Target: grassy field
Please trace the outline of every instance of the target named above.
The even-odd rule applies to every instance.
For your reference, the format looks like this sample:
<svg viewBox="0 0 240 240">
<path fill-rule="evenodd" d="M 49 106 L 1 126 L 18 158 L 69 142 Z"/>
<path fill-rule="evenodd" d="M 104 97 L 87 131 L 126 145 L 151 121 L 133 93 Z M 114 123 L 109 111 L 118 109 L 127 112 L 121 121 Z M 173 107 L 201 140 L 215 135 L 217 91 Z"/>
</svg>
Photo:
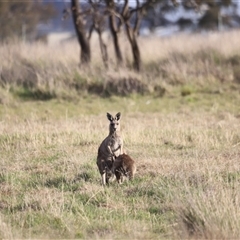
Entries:
<svg viewBox="0 0 240 240">
<path fill-rule="evenodd" d="M 83 70 L 77 68 L 78 58 L 74 52 L 74 47 L 68 45 L 54 48 L 40 45 L 38 46 L 17 44 L 0 47 L 1 72 L 0 105 L 0 148 L 1 152 L 0 185 L 0 238 L 57 238 L 112 239 L 184 239 L 188 238 L 221 239 L 239 238 L 240 234 L 240 92 L 239 77 L 240 49 L 239 42 L 240 32 L 208 35 L 207 40 L 201 36 L 190 36 L 186 47 L 186 36 L 168 39 L 139 39 L 143 47 L 144 73 L 138 74 L 126 68 L 104 70 L 99 59 L 95 58 L 91 69 Z M 108 123 L 106 112 L 114 113 L 122 112 L 122 128 L 125 150 L 137 163 L 137 172 L 134 180 L 119 186 L 116 182 L 105 188 L 100 185 L 100 176 L 96 164 L 97 147 L 108 134 Z M 115 81 L 120 84 L 123 79 L 133 79 L 141 84 L 146 91 L 138 93 L 135 88 L 121 96 L 122 88 L 106 87 L 108 82 Z M 154 54 L 153 46 L 160 48 L 159 53 Z"/>
</svg>

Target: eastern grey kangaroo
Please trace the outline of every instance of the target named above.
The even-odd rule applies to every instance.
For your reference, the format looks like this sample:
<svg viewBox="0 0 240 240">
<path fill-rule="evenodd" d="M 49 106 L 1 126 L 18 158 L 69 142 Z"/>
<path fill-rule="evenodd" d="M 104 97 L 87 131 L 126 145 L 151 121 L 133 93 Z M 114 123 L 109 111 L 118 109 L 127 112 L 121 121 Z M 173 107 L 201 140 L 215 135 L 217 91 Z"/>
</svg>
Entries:
<svg viewBox="0 0 240 240">
<path fill-rule="evenodd" d="M 134 160 L 128 155 L 124 153 L 117 157 L 113 163 L 112 169 L 112 173 L 116 175 L 117 180 L 120 185 L 123 181 L 125 176 L 127 179 L 132 180 L 136 172 L 136 165 Z"/>
<path fill-rule="evenodd" d="M 114 118 L 111 114 L 107 113 L 107 117 L 110 122 L 109 127 L 109 135 L 105 138 L 101 144 L 98 149 L 97 161 L 97 165 L 102 179 L 102 184 L 105 185 L 109 183 L 109 178 L 110 178 L 112 174 L 111 169 L 112 169 L 112 165 L 116 157 L 123 153 L 123 141 L 121 137 L 120 128 L 120 120 L 121 114 L 119 111 Z"/>
</svg>

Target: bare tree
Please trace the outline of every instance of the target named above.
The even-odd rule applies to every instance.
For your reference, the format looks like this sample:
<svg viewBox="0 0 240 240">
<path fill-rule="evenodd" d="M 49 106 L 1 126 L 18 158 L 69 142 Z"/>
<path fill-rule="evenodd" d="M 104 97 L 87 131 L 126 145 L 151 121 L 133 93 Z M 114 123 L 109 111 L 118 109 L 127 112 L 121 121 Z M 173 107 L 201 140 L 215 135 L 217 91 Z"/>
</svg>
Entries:
<svg viewBox="0 0 240 240">
<path fill-rule="evenodd" d="M 90 26 L 89 33 L 89 40 L 94 29 L 97 33 L 99 37 L 99 41 L 103 62 L 106 68 L 108 68 L 108 54 L 107 47 L 103 40 L 102 35 L 105 29 L 105 20 L 106 16 L 102 10 L 101 12 L 101 5 L 100 7 L 101 1 L 102 0 L 97 1 L 89 0 L 89 3 L 91 6 L 92 25 Z"/>
<path fill-rule="evenodd" d="M 109 26 L 113 39 L 113 41 L 115 53 L 117 60 L 118 65 L 122 65 L 123 63 L 123 59 L 121 50 L 119 42 L 119 35 L 121 24 L 117 24 L 117 16 L 119 17 L 117 13 L 116 15 L 116 8 L 115 1 L 113 0 L 105 0 L 106 5 L 107 7 L 107 11 L 106 11 L 109 15 Z"/>
<path fill-rule="evenodd" d="M 141 21 L 148 8 L 164 0 L 121 0 L 123 1 L 115 0 L 86 0 L 84 6 L 79 4 L 79 0 L 71 0 L 71 10 L 76 31 L 81 50 L 81 61 L 83 64 L 87 64 L 91 61 L 90 40 L 93 31 L 97 31 L 103 62 L 106 68 L 108 65 L 108 58 L 107 45 L 105 44 L 102 36 L 104 31 L 107 27 L 109 28 L 112 36 L 115 53 L 118 65 L 123 65 L 123 58 L 119 36 L 122 29 L 124 26 L 127 38 L 130 44 L 133 58 L 133 67 L 136 71 L 140 71 L 142 67 L 141 48 L 138 43 L 138 38 Z M 212 0 L 183 0 L 181 4 L 185 5 L 192 8 L 198 9 L 201 4 L 207 4 L 210 6 L 217 4 Z M 174 6 L 178 6 L 180 3 L 175 0 L 170 0 Z M 204 18 L 207 19 L 207 14 Z M 228 1 L 232 0 L 225 0 Z M 108 18 L 108 25 L 107 23 Z"/>
<path fill-rule="evenodd" d="M 89 38 L 87 38 L 83 16 L 83 13 L 81 13 L 81 8 L 79 2 L 79 0 L 71 0 L 71 8 L 73 20 L 77 36 L 81 49 L 81 56 L 80 54 L 81 63 L 84 65 L 89 64 L 91 60 L 91 52 L 90 47 Z"/>
<path fill-rule="evenodd" d="M 124 7 L 123 6 L 122 16 L 124 20 L 126 31 L 127 37 L 131 46 L 133 57 L 133 68 L 138 71 L 140 71 L 141 67 L 141 56 L 140 51 L 137 40 L 137 35 L 139 31 L 140 23 L 142 16 L 142 9 L 138 7 L 140 6 L 139 0 L 135 0 L 137 4 L 135 9 L 130 11 L 129 6 L 129 1 L 127 0 L 125 0 Z M 135 14 L 136 12 L 135 20 L 133 24 L 132 25 L 130 21 L 134 12 Z"/>
<path fill-rule="evenodd" d="M 99 41 L 103 62 L 106 68 L 108 67 L 108 56 L 107 47 L 102 38 L 102 34 L 105 29 L 106 15 L 101 9 L 100 5 L 101 5 L 102 0 L 88 0 L 88 3 L 86 3 L 86 9 L 82 10 L 80 5 L 79 0 L 71 0 L 71 10 L 70 12 L 67 6 L 63 11 L 63 15 L 62 19 L 64 20 L 68 18 L 71 11 L 72 15 L 74 24 L 77 36 L 81 49 L 81 55 L 80 59 L 82 64 L 88 64 L 91 60 L 91 55 L 90 42 L 92 34 L 95 29 L 99 37 Z"/>
<path fill-rule="evenodd" d="M 117 1 L 111 0 L 88 0 L 88 9 L 81 12 L 81 8 L 79 4 L 79 0 L 71 0 L 72 5 L 71 8 L 74 24 L 76 31 L 79 43 L 81 47 L 81 62 L 84 64 L 89 63 L 91 59 L 90 43 L 90 39 L 93 31 L 95 30 L 99 36 L 99 40 L 102 57 L 105 67 L 108 67 L 108 56 L 107 47 L 102 38 L 102 34 L 105 29 L 106 22 L 106 18 L 108 17 L 109 23 L 109 28 L 112 35 L 115 52 L 116 57 L 118 65 L 123 65 L 123 57 L 119 40 L 119 35 L 121 31 L 122 26 L 126 27 L 125 28 L 127 37 L 131 47 L 133 58 L 133 68 L 137 71 L 141 71 L 141 59 L 140 48 L 138 44 L 137 38 L 139 33 L 140 24 L 143 16 L 144 10 L 151 4 L 155 2 L 154 0 L 144 0 L 146 1 L 135 0 L 137 5 L 133 8 L 129 8 L 129 0 L 124 0 L 123 4 L 117 4 Z M 87 20 L 91 19 L 91 23 L 90 26 L 86 26 L 85 22 L 86 18 Z M 89 27 L 89 32 L 87 37 L 86 28 Z"/>
<path fill-rule="evenodd" d="M 140 49 L 138 44 L 137 37 L 139 35 L 139 31 L 140 25 L 145 9 L 155 2 L 154 0 L 147 0 L 145 1 L 135 0 L 136 5 L 134 8 L 130 8 L 129 5 L 129 0 L 124 0 L 124 3 L 123 8 L 121 14 L 122 21 L 123 21 L 125 25 L 126 33 L 128 39 L 131 46 L 133 58 L 133 67 L 136 71 L 140 71 L 141 69 L 141 56 Z"/>
<path fill-rule="evenodd" d="M 136 0 L 137 6 L 135 9 L 130 11 L 129 6 L 129 1 L 125 0 L 123 6 L 116 7 L 116 1 L 112 0 L 105 0 L 107 7 L 107 11 L 106 11 L 109 16 L 109 27 L 113 38 L 113 42 L 116 56 L 118 64 L 122 65 L 123 59 L 119 41 L 119 34 L 123 25 L 125 25 L 126 31 L 127 36 L 131 46 L 134 61 L 133 66 L 135 70 L 140 71 L 141 67 L 141 57 L 139 47 L 137 41 L 137 35 L 139 30 L 142 14 L 143 5 L 140 9 L 140 4 L 139 0 Z M 133 25 L 131 24 L 133 14 L 135 13 L 135 21 Z"/>
<path fill-rule="evenodd" d="M 109 16 L 109 26 L 113 39 L 114 47 L 118 64 L 123 64 L 123 59 L 120 47 L 119 38 L 119 34 L 121 30 L 122 26 L 125 26 L 126 34 L 131 47 L 133 58 L 133 68 L 137 71 L 141 71 L 141 57 L 140 48 L 138 44 L 137 37 L 139 33 L 140 24 L 143 16 L 144 10 L 149 6 L 155 2 L 154 0 L 144 0 L 146 1 L 135 0 L 137 5 L 133 8 L 129 8 L 129 0 L 124 0 L 123 4 L 116 6 L 116 1 L 112 0 L 105 0 L 107 8 L 106 12 Z M 133 1 L 130 2 L 133 3 Z"/>
</svg>

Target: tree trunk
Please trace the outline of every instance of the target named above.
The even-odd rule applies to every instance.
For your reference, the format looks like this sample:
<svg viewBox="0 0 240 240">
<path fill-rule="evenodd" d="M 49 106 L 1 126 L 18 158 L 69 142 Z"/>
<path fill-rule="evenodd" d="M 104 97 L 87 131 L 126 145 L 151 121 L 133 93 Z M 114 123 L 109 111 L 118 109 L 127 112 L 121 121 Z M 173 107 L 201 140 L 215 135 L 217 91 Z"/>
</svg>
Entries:
<svg viewBox="0 0 240 240">
<path fill-rule="evenodd" d="M 115 53 L 117 60 L 118 65 L 121 65 L 119 66 L 123 65 L 123 59 L 122 54 L 120 48 L 118 36 L 118 33 L 112 30 L 112 28 L 110 27 L 113 39 Z M 112 21 L 111 18 L 110 21 Z M 111 26 L 111 23 L 110 24 Z"/>
<path fill-rule="evenodd" d="M 103 61 L 105 67 L 108 68 L 108 56 L 107 47 L 102 38 L 102 34 L 101 31 L 97 31 L 99 36 L 99 40 L 101 52 L 102 57 Z"/>
<path fill-rule="evenodd" d="M 118 65 L 122 65 L 123 64 L 123 60 L 122 53 L 120 47 L 118 35 L 118 29 L 116 21 L 116 18 L 114 14 L 112 13 L 110 13 L 109 20 L 109 25 L 111 33 L 112 34 L 114 47 L 115 53 L 117 60 Z M 110 10 L 115 11 L 115 5 L 114 0 L 106 0 L 107 5 Z"/>
<path fill-rule="evenodd" d="M 72 0 L 71 3 L 73 20 L 77 36 L 81 49 L 81 56 L 80 54 L 81 63 L 84 65 L 89 64 L 91 60 L 91 53 L 89 41 L 86 35 L 85 26 L 83 22 L 83 20 L 80 14 L 80 8 L 79 1 L 77 0 Z"/>
<path fill-rule="evenodd" d="M 127 36 L 131 46 L 133 57 L 133 68 L 137 71 L 139 72 L 141 69 L 141 57 L 140 50 L 138 44 L 136 35 L 134 31 L 129 25 L 127 22 L 126 26 L 126 30 Z"/>
</svg>

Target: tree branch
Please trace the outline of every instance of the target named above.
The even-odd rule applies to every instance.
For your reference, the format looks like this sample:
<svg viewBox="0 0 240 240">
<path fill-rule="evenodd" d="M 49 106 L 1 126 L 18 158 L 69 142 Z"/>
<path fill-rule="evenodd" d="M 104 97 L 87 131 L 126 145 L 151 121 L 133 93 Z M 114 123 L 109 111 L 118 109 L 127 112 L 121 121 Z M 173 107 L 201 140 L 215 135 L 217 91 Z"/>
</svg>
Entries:
<svg viewBox="0 0 240 240">
<path fill-rule="evenodd" d="M 137 32 L 138 34 L 140 26 L 142 18 L 142 10 L 138 11 L 137 10 L 136 17 L 136 18 L 133 30 L 135 35 Z M 140 4 L 139 0 L 136 0 L 137 4 L 137 9 L 140 5 Z"/>
<path fill-rule="evenodd" d="M 92 35 L 92 33 L 94 29 L 94 25 L 93 23 L 89 29 L 88 36 L 88 40 L 90 40 Z"/>
<path fill-rule="evenodd" d="M 156 2 L 156 0 L 147 0 L 147 1 L 142 4 L 143 5 L 137 4 L 136 8 L 130 10 L 130 16 L 131 16 L 136 12 L 142 11 L 144 9 L 150 6 Z"/>
</svg>

